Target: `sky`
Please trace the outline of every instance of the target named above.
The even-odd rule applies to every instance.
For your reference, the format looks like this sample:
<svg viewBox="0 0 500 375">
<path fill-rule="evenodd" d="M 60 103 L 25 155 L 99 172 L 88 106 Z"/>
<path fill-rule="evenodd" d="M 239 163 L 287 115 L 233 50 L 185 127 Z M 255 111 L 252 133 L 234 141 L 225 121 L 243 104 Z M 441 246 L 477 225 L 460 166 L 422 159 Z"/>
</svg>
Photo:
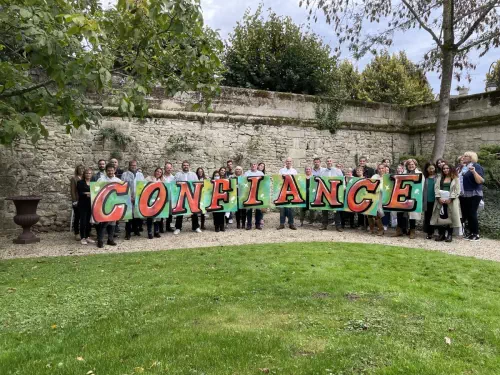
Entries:
<svg viewBox="0 0 500 375">
<path fill-rule="evenodd" d="M 201 0 L 205 23 L 212 28 L 218 30 L 222 39 L 226 39 L 233 29 L 237 21 L 241 20 L 246 9 L 250 8 L 253 13 L 262 2 L 264 9 L 271 8 L 276 14 L 291 17 L 295 23 L 306 25 L 310 22 L 307 19 L 308 11 L 304 8 L 299 7 L 299 0 Z M 395 36 L 393 45 L 388 51 L 397 52 L 404 50 L 409 58 L 416 63 L 421 61 L 425 52 L 433 45 L 430 35 L 424 30 L 413 29 Z M 477 64 L 477 68 L 469 73 L 473 80 L 469 83 L 464 79 L 459 83 L 470 88 L 469 94 L 484 92 L 486 74 L 493 62 L 500 59 L 500 49 L 493 49 L 480 59 L 477 54 L 471 53 L 470 56 L 473 63 Z M 339 45 L 332 26 L 327 24 L 321 17 L 316 24 L 311 20 L 311 30 L 322 37 L 324 42 L 330 45 L 333 49 Z M 366 56 L 357 62 L 348 51 L 343 48 L 341 58 L 350 60 L 361 71 L 370 60 L 372 56 Z M 439 93 L 440 78 L 438 73 L 430 72 L 426 74 L 435 94 Z M 456 94 L 455 88 L 459 85 L 455 80 L 452 86 L 452 94 Z M 104 5 L 114 3 L 116 0 L 102 0 Z"/>
</svg>

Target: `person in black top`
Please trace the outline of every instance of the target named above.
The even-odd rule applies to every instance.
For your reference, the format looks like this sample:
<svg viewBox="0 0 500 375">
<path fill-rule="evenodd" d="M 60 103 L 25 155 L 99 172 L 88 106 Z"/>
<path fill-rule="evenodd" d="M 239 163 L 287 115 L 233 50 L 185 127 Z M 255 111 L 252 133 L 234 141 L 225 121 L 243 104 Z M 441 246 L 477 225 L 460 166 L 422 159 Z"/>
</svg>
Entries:
<svg viewBox="0 0 500 375">
<path fill-rule="evenodd" d="M 367 166 L 367 161 L 368 161 L 366 156 L 361 156 L 359 159 L 358 163 L 358 167 L 362 167 L 364 171 L 363 173 L 363 177 L 367 178 L 371 178 L 375 173 L 375 170 L 372 168 Z M 352 171 L 353 176 L 356 176 L 356 171 L 354 168 Z"/>
<path fill-rule="evenodd" d="M 78 207 L 80 214 L 80 230 L 81 244 L 86 245 L 89 243 L 95 243 L 89 237 L 91 226 L 90 222 L 91 216 L 91 206 L 90 187 L 90 183 L 93 176 L 91 167 L 84 170 L 83 178 L 77 182 L 78 202 Z"/>
</svg>

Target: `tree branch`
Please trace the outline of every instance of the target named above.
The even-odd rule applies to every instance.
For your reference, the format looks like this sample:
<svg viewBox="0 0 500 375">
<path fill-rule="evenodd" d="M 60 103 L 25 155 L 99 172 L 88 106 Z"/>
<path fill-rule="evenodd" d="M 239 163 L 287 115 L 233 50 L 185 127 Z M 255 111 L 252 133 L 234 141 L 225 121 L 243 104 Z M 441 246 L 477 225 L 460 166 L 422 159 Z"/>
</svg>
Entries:
<svg viewBox="0 0 500 375">
<path fill-rule="evenodd" d="M 466 51 L 478 45 L 496 37 L 500 35 L 496 34 L 491 34 L 491 33 L 486 36 L 478 39 L 477 39 L 473 42 L 457 50 L 457 53 L 461 53 Z"/>
<path fill-rule="evenodd" d="M 402 2 L 408 9 L 413 15 L 422 28 L 428 32 L 432 37 L 439 47 L 443 47 L 441 42 L 432 29 L 425 24 L 425 23 L 419 16 L 413 7 L 409 4 L 407 0 L 402 0 Z"/>
<path fill-rule="evenodd" d="M 487 15 L 495 6 L 498 1 L 498 0 L 494 1 L 492 1 L 485 9 L 472 25 L 466 33 L 454 47 L 458 47 L 462 45 L 471 36 Z"/>
<path fill-rule="evenodd" d="M 53 80 L 49 80 L 39 84 L 26 88 L 19 90 L 8 92 L 4 94 L 0 95 L 0 98 L 4 98 L 16 96 L 24 94 L 38 89 L 44 87 L 49 84 L 54 82 Z"/>
<path fill-rule="evenodd" d="M 454 24 L 456 24 L 465 18 L 477 12 L 482 10 L 491 5 L 494 4 L 494 7 L 496 7 L 496 3 L 498 3 L 498 0 L 492 0 L 492 1 L 488 3 L 471 10 L 463 14 L 459 17 L 455 19 Z"/>
</svg>

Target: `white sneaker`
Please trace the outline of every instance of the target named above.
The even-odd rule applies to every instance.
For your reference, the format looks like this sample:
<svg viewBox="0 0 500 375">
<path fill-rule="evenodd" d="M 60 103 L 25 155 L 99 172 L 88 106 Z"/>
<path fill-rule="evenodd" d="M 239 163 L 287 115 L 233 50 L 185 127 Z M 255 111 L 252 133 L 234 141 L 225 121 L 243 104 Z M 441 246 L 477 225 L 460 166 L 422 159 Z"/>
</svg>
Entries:
<svg viewBox="0 0 500 375">
<path fill-rule="evenodd" d="M 174 229 L 176 230 L 172 233 L 175 235 L 178 235 L 180 233 L 180 229 Z"/>
<path fill-rule="evenodd" d="M 388 227 L 386 226 L 384 226 L 384 231 L 387 231 L 388 229 Z"/>
<path fill-rule="evenodd" d="M 87 245 L 88 243 L 86 239 L 81 239 L 80 243 L 83 245 Z"/>
<path fill-rule="evenodd" d="M 202 230 L 199 228 L 198 227 L 195 231 L 195 232 L 200 233 L 202 233 Z"/>
<path fill-rule="evenodd" d="M 228 223 L 231 224 L 233 224 L 233 219 L 229 219 Z"/>
<path fill-rule="evenodd" d="M 94 240 L 90 238 L 86 238 L 86 241 L 91 244 L 95 243 L 95 241 Z"/>
</svg>

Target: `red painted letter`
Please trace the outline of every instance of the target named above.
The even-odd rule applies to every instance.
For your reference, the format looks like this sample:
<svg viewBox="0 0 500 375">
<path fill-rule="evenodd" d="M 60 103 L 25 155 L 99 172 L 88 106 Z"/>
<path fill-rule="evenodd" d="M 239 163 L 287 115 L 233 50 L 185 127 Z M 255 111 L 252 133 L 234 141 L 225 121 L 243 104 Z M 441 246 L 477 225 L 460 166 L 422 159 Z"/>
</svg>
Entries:
<svg viewBox="0 0 500 375">
<path fill-rule="evenodd" d="M 361 213 L 369 210 L 373 202 L 371 199 L 363 199 L 359 204 L 356 200 L 357 193 L 364 188 L 370 193 L 375 193 L 380 183 L 379 180 L 362 179 L 355 182 L 351 187 L 348 192 L 347 197 L 348 208 L 355 213 Z"/>
<path fill-rule="evenodd" d="M 314 207 L 326 207 L 326 203 L 323 202 L 323 197 L 325 197 L 327 201 L 330 208 L 339 208 L 343 207 L 343 204 L 339 202 L 338 191 L 338 187 L 344 183 L 340 180 L 329 180 L 330 186 L 329 190 L 321 177 L 315 177 L 314 179 L 317 183 L 316 193 L 313 201 L 310 205 Z"/>
<path fill-rule="evenodd" d="M 139 200 L 139 212 L 145 217 L 154 217 L 161 213 L 167 202 L 168 198 L 168 193 L 166 187 L 163 182 L 151 182 L 146 185 L 142 191 Z M 152 204 L 150 204 L 151 197 L 156 193 L 154 192 L 158 192 L 158 195 Z"/>
<path fill-rule="evenodd" d="M 200 206 L 201 195 L 204 183 L 203 181 L 193 181 L 192 184 L 194 188 L 194 192 L 191 191 L 189 183 L 185 181 L 177 181 L 176 184 L 180 189 L 178 201 L 177 200 L 176 205 L 172 210 L 172 214 L 182 214 L 187 212 L 186 203 L 187 203 L 192 213 L 195 214 L 202 213 Z"/>
<path fill-rule="evenodd" d="M 129 188 L 128 183 L 119 183 L 115 182 L 107 185 L 102 188 L 98 193 L 94 200 L 92 209 L 92 213 L 95 221 L 99 223 L 117 221 L 121 220 L 124 216 L 127 210 L 127 203 L 115 204 L 112 209 L 111 212 L 107 213 L 104 212 L 106 203 L 111 194 L 115 191 L 118 196 L 121 196 L 129 194 Z"/>
<path fill-rule="evenodd" d="M 210 206 L 206 207 L 206 211 L 210 212 L 220 210 L 223 208 L 220 204 L 220 201 L 227 203 L 229 202 L 229 195 L 228 193 L 232 191 L 231 185 L 231 181 L 228 179 L 219 179 L 217 180 L 212 180 L 213 188 L 212 197 L 211 201 Z"/>
<path fill-rule="evenodd" d="M 283 185 L 277 199 L 273 202 L 277 206 L 291 203 L 295 203 L 299 204 L 304 203 L 304 198 L 300 194 L 294 175 L 282 175 L 283 181 Z M 292 196 L 293 198 L 289 203 L 288 196 Z"/>
<path fill-rule="evenodd" d="M 250 182 L 250 187 L 248 197 L 249 198 L 245 201 L 243 203 L 244 206 L 249 206 L 260 205 L 264 202 L 261 202 L 263 201 L 258 199 L 258 194 L 260 182 L 264 179 L 264 176 L 252 176 L 250 177 L 246 177 L 247 181 Z"/>
<path fill-rule="evenodd" d="M 411 183 L 420 183 L 422 180 L 422 174 L 418 174 L 396 175 L 391 175 L 391 179 L 394 180 L 394 184 L 389 203 L 383 206 L 383 209 L 389 211 L 414 211 L 416 208 L 416 200 L 410 198 L 411 196 L 412 188 Z M 404 182 L 409 182 L 403 187 Z"/>
</svg>

